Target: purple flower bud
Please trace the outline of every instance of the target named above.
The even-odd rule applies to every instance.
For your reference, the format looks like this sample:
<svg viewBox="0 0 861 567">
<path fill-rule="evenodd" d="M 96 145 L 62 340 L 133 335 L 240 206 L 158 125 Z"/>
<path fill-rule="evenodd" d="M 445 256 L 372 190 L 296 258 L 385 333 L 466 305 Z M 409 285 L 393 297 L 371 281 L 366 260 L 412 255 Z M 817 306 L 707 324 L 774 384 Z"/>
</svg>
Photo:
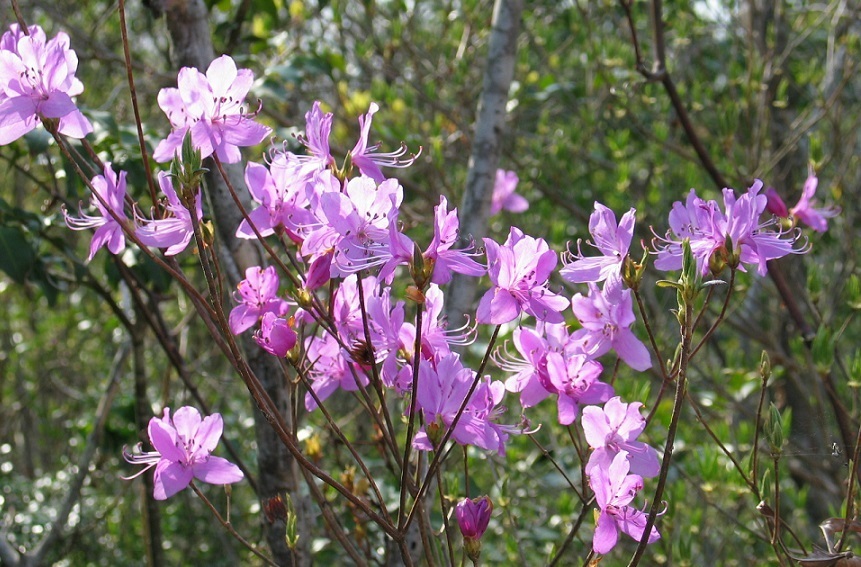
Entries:
<svg viewBox="0 0 861 567">
<path fill-rule="evenodd" d="M 294 347 L 297 341 L 297 336 L 294 330 L 290 327 L 289 322 L 285 319 L 277 316 L 271 312 L 267 312 L 263 315 L 260 329 L 253 336 L 254 340 L 265 350 L 271 354 L 278 357 L 286 357 L 288 352 Z"/>
<path fill-rule="evenodd" d="M 789 212 L 787 207 L 775 188 L 771 187 L 767 187 L 764 193 L 767 199 L 766 210 L 778 217 L 785 218 L 789 216 Z"/>
<path fill-rule="evenodd" d="M 316 258 L 312 261 L 307 273 L 305 288 L 310 291 L 317 289 L 328 282 L 330 278 L 330 272 L 333 254 L 330 252 Z"/>
<path fill-rule="evenodd" d="M 493 504 L 487 495 L 474 499 L 465 498 L 456 505 L 456 517 L 461 531 L 465 539 L 480 539 L 486 530 L 493 510 Z"/>
</svg>

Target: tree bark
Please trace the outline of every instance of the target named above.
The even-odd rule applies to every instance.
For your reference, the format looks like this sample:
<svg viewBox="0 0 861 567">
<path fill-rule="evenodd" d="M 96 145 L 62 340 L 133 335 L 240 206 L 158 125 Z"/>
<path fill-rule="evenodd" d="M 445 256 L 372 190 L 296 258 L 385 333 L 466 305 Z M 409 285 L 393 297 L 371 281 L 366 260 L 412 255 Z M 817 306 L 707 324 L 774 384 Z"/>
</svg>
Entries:
<svg viewBox="0 0 861 567">
<path fill-rule="evenodd" d="M 303 521 L 308 518 L 306 499 L 299 494 L 299 476 L 292 457 L 273 431 L 259 410 L 254 407 L 259 466 L 258 497 L 264 510 L 270 499 L 289 493 L 298 514 L 297 529 L 301 536 L 295 553 L 287 547 L 285 539 L 285 524 L 279 521 L 270 523 L 261 512 L 261 522 L 274 559 L 280 565 L 309 564 L 310 531 L 303 528 Z M 212 159 L 207 159 L 204 164 L 210 170 L 206 177 L 205 193 L 215 223 L 220 263 L 227 280 L 225 289 L 233 289 L 244 276 L 245 268 L 266 264 L 265 257 L 257 244 L 251 241 L 237 239 L 234 234 L 242 219 L 242 213 L 236 206 L 228 188 Z M 174 64 L 178 68 L 189 66 L 204 71 L 215 57 L 210 28 L 209 13 L 203 0 L 170 0 L 151 7 L 156 14 L 159 9 L 164 12 L 173 47 Z M 246 337 L 243 346 L 248 354 L 248 364 L 278 408 L 286 423 L 290 426 L 289 397 L 283 372 L 274 359 Z M 238 191 L 244 184 L 241 166 L 237 164 L 225 164 L 224 168 L 231 185 Z"/>
<path fill-rule="evenodd" d="M 459 210 L 461 238 L 473 238 L 477 241 L 486 235 L 489 217 L 491 199 L 501 148 L 501 142 L 504 131 L 509 90 L 513 78 L 523 5 L 523 0 L 496 0 L 494 8 L 486 69 L 480 98 L 465 191 Z M 447 316 L 452 326 L 462 325 L 464 313 L 475 312 L 476 279 L 455 274 L 447 293 Z"/>
</svg>

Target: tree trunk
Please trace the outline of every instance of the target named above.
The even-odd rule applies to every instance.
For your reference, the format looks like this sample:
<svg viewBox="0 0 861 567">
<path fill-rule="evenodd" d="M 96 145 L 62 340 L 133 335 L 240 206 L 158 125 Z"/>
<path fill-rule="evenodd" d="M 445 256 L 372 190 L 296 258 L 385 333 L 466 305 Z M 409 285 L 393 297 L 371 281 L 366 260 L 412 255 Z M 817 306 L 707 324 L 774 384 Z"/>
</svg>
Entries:
<svg viewBox="0 0 861 567">
<path fill-rule="evenodd" d="M 463 238 L 475 238 L 477 242 L 486 234 L 489 217 L 491 199 L 501 148 L 501 141 L 504 130 L 509 90 L 513 78 L 523 5 L 523 0 L 496 0 L 493 14 L 487 62 L 480 99 L 464 196 L 459 208 L 460 232 Z M 462 319 L 465 313 L 475 312 L 476 278 L 455 274 L 447 293 L 447 314 L 450 325 L 459 326 L 464 323 Z"/>
<path fill-rule="evenodd" d="M 301 535 L 295 554 L 286 545 L 284 523 L 280 521 L 270 522 L 261 513 L 261 522 L 274 559 L 279 565 L 310 564 L 310 531 L 303 528 L 303 520 L 308 518 L 306 499 L 299 494 L 299 476 L 292 457 L 259 410 L 254 408 L 259 468 L 258 495 L 263 511 L 271 498 L 289 494 L 298 514 L 297 530 Z M 227 281 L 224 289 L 233 289 L 244 276 L 245 268 L 266 264 L 265 256 L 255 242 L 235 238 L 234 234 L 242 219 L 242 214 L 236 206 L 227 186 L 212 159 L 207 159 L 204 164 L 210 170 L 206 177 L 205 191 L 216 227 L 220 262 Z M 173 45 L 174 63 L 178 69 L 185 66 L 195 67 L 203 72 L 215 57 L 211 36 L 209 13 L 203 0 L 175 0 L 151 7 L 156 13 L 163 9 Z M 283 372 L 274 359 L 246 337 L 243 345 L 248 355 L 248 364 L 278 408 L 286 423 L 290 427 L 289 397 Z M 241 165 L 223 165 L 233 187 L 238 191 L 244 186 Z"/>
</svg>

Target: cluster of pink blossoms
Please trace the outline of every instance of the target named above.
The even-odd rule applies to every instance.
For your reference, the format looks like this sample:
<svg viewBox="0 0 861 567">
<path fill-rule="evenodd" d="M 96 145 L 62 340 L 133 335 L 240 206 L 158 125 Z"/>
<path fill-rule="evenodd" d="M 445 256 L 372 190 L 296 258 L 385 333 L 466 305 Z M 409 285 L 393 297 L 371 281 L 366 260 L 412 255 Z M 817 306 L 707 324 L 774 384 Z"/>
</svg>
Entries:
<svg viewBox="0 0 861 567">
<path fill-rule="evenodd" d="M 598 256 L 570 253 L 560 273 L 568 282 L 587 285 L 587 293 L 565 298 L 548 283 L 560 259 L 545 241 L 512 227 L 504 243 L 483 238 L 484 250 L 459 246 L 459 220 L 444 196 L 434 209 L 433 238 L 424 248 L 403 232 L 399 218 L 404 192 L 397 180 L 383 176 L 382 167 L 407 167 L 417 158 L 404 147 L 386 154 L 368 140 L 376 103 L 359 120 L 360 137 L 343 162 L 331 155 L 329 140 L 333 117 L 316 101 L 307 114 L 302 155 L 283 149 L 273 151 L 265 164 L 249 162 L 244 173 L 247 188 L 258 205 L 236 229 L 237 238 L 287 237 L 301 266 L 301 308 L 282 297 L 276 268 L 252 266 L 238 286 L 228 326 L 234 335 L 254 330 L 254 340 L 270 354 L 285 358 L 302 349 L 303 376 L 309 380 L 304 406 L 312 412 L 338 390 L 355 391 L 368 385 L 374 366 L 383 385 L 405 400 L 411 394 L 422 423 L 411 443 L 418 450 L 437 450 L 446 431 L 455 442 L 501 453 L 518 427 L 499 423 L 506 392 L 516 393 L 525 412 L 548 397 L 555 397 L 559 423 L 570 426 L 579 418 L 592 451 L 586 470 L 600 510 L 592 548 L 599 554 L 614 548 L 620 531 L 640 540 L 645 533 L 646 514 L 630 504 L 647 478 L 659 474 L 657 451 L 637 439 L 646 426 L 639 402 L 624 403 L 601 378 L 601 358 L 611 351 L 636 372 L 651 368 L 651 354 L 633 331 L 632 293 L 622 277 L 634 232 L 635 212 L 632 208 L 618 222 L 613 211 L 597 202 L 588 227 Z M 760 220 L 766 209 L 822 230 L 834 210 L 811 207 L 817 180 L 811 174 L 798 205 L 789 212 L 773 191 L 762 194 L 759 180 L 741 197 L 725 188 L 722 207 L 691 192 L 685 203 L 676 202 L 669 216 L 670 231 L 658 240 L 655 267 L 665 270 L 681 269 L 683 240 L 688 240 L 702 274 L 751 264 L 762 275 L 769 260 L 800 251 L 797 232 L 781 232 L 773 219 Z M 25 33 L 14 26 L 0 38 L 0 143 L 10 143 L 42 123 L 53 133 L 82 138 L 93 129 L 71 99 L 84 90 L 75 76 L 78 61 L 64 33 L 49 41 L 35 25 Z M 157 99 L 173 130 L 155 149 L 156 162 L 172 161 L 187 138 L 200 155 L 233 164 L 241 159 L 239 148 L 261 143 L 272 132 L 242 106 L 254 79 L 250 70 L 237 68 L 228 55 L 214 60 L 205 73 L 186 67 L 179 72 L 177 88 L 162 89 Z M 70 229 L 95 229 L 88 256 L 91 260 L 102 246 L 117 255 L 124 249 L 126 233 L 170 256 L 182 252 L 192 240 L 194 223 L 202 218 L 201 194 L 178 196 L 171 174 L 160 172 L 157 179 L 165 200 L 150 219 L 128 204 L 125 172 L 115 173 L 110 163 L 92 181 L 94 215 L 65 216 Z M 150 421 L 149 434 L 156 452 L 125 454 L 129 462 L 156 467 L 156 499 L 168 498 L 195 479 L 222 484 L 237 482 L 243 475 L 235 466 L 211 454 L 222 432 L 219 414 L 203 418 L 190 407 Z M 511 338 L 517 355 L 507 349 L 493 357 L 508 379 L 498 382 L 465 366 L 455 348 L 472 342 L 475 325 L 449 330 L 443 314 L 444 286 L 454 273 L 487 278 L 491 284 L 476 307 L 475 324 L 501 325 L 518 321 Z M 466 538 L 478 539 L 486 528 L 493 508 L 488 499 L 462 501 L 456 515 Z M 517 175 L 499 170 L 491 212 L 525 210 L 529 204 L 515 192 Z M 406 301 L 398 299 L 392 281 L 406 271 L 416 285 L 411 296 L 421 308 L 420 324 L 406 321 Z M 323 311 L 315 290 L 332 281 L 330 305 Z M 569 309 L 579 325 L 570 331 L 564 313 Z M 661 537 L 654 526 L 648 535 L 649 543 Z M 318 333 L 310 323 L 326 319 Z"/>
<path fill-rule="evenodd" d="M 260 144 L 272 130 L 254 121 L 254 115 L 244 112 L 242 105 L 253 80 L 251 70 L 237 69 L 231 57 L 222 56 L 212 62 L 205 75 L 193 68 L 183 68 L 179 74 L 179 88 L 162 89 L 158 97 L 159 105 L 167 115 L 173 127 L 172 133 L 158 144 L 153 158 L 161 162 L 171 161 L 177 154 L 184 139 L 189 135 L 193 146 L 204 159 L 214 154 L 226 163 L 238 162 L 241 158 L 239 147 Z M 187 248 L 194 235 L 194 224 L 203 217 L 201 193 L 198 189 L 192 200 L 179 198 L 173 176 L 164 170 L 157 174 L 159 188 L 164 196 L 153 218 L 146 218 L 136 209 L 131 213 L 132 222 L 126 212 L 126 173 L 121 171 L 118 177 L 107 163 L 104 176 L 96 176 L 91 181 L 94 192 L 91 202 L 98 210 L 101 216 L 91 216 L 81 212 L 77 218 L 66 213 L 66 225 L 75 230 L 98 228 L 91 245 L 89 259 L 93 257 L 100 247 L 105 246 L 114 254 L 119 253 L 125 246 L 124 225 L 128 225 L 141 244 L 162 249 L 167 257 L 178 254 Z"/>
</svg>

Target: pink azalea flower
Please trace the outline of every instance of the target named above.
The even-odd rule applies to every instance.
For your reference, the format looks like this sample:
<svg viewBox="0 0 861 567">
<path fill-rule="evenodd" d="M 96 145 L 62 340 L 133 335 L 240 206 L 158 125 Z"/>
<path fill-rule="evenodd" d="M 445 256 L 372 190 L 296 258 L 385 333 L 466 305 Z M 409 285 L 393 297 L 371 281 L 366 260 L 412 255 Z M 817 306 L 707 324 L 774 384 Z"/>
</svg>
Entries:
<svg viewBox="0 0 861 567">
<path fill-rule="evenodd" d="M 427 360 L 439 360 L 451 354 L 453 345 L 463 346 L 471 344 L 475 337 L 475 327 L 468 323 L 461 327 L 452 329 L 447 329 L 447 320 L 443 314 L 444 306 L 444 293 L 438 285 L 431 283 L 424 293 L 424 314 L 422 318 L 421 346 L 418 355 Z M 401 346 L 399 350 L 404 356 L 405 365 L 401 368 L 396 381 L 396 387 L 402 390 L 409 389 L 412 382 L 412 368 L 410 364 L 416 355 L 414 351 L 416 330 L 413 324 L 406 322 L 400 326 L 399 334 Z"/>
<path fill-rule="evenodd" d="M 463 367 L 457 354 L 453 353 L 435 362 L 422 359 L 419 365 L 417 407 L 423 414 L 425 424 L 414 438 L 413 447 L 419 450 L 433 450 L 435 431 L 441 436 L 452 424 L 471 387 L 476 373 L 470 369 Z M 496 424 L 491 421 L 498 413 L 498 406 L 504 394 L 504 385 L 500 382 L 491 382 L 486 376 L 472 394 L 463 413 L 454 428 L 452 438 L 460 445 L 471 445 L 504 454 L 508 434 L 513 428 Z"/>
<path fill-rule="evenodd" d="M 258 266 L 246 268 L 246 278 L 238 283 L 234 298 L 240 303 L 230 311 L 228 323 L 231 331 L 235 336 L 254 326 L 267 312 L 280 317 L 286 313 L 289 305 L 286 301 L 278 297 L 278 292 L 280 281 L 274 266 L 270 266 L 264 269 Z"/>
<path fill-rule="evenodd" d="M 403 189 L 395 178 L 386 180 L 379 184 L 369 177 L 362 176 L 349 181 L 344 192 L 328 192 L 321 195 L 320 206 L 328 224 L 338 235 L 334 246 L 336 250 L 332 265 L 332 277 L 345 276 L 375 266 L 387 263 L 392 257 L 389 246 L 391 233 L 389 229 L 392 215 L 397 209 L 403 198 Z"/>
<path fill-rule="evenodd" d="M 535 330 L 524 327 L 519 327 L 514 330 L 512 341 L 519 356 L 515 356 L 509 353 L 504 356 L 496 356 L 497 365 L 504 371 L 513 373 L 505 382 L 507 391 L 520 393 L 520 403 L 523 408 L 529 408 L 539 403 L 556 391 L 549 379 L 547 364 L 547 355 L 551 352 L 562 352 L 562 348 L 555 348 L 543 335 L 544 325 L 540 324 Z M 564 327 L 563 323 L 557 326 Z"/>
<path fill-rule="evenodd" d="M 758 275 L 766 275 L 767 261 L 779 258 L 791 253 L 805 253 L 807 248 L 794 248 L 798 234 L 791 234 L 785 239 L 785 233 L 767 230 L 775 224 L 773 220 L 761 223 L 759 219 L 768 204 L 767 196 L 758 194 L 762 187 L 762 181 L 756 180 L 746 193 L 737 198 L 734 191 L 729 188 L 723 190 L 725 212 L 721 212 L 716 201 L 703 201 L 692 189 L 684 206 L 679 202 L 675 203 L 669 217 L 671 235 L 659 239 L 657 250 L 658 257 L 654 265 L 660 270 L 676 270 L 682 267 L 682 240 L 689 238 L 692 253 L 703 276 L 710 270 L 709 261 L 715 253 L 721 253 L 728 259 L 735 254 L 741 264 L 756 264 Z M 726 249 L 731 242 L 733 250 Z"/>
<path fill-rule="evenodd" d="M 621 217 L 621 221 L 617 224 L 615 215 L 612 210 L 595 201 L 595 210 L 590 217 L 589 229 L 594 241 L 593 246 L 599 250 L 603 255 L 598 257 L 584 257 L 580 251 L 560 270 L 560 274 L 564 279 L 575 283 L 600 282 L 613 277 L 619 278 L 623 263 L 628 253 L 633 234 L 635 221 L 635 209 L 631 209 Z"/>
<path fill-rule="evenodd" d="M 360 131 L 360 136 L 354 148 L 350 152 L 350 158 L 353 165 L 357 167 L 362 174 L 371 177 L 375 182 L 382 183 L 385 179 L 379 166 L 402 168 L 412 165 L 418 156 L 410 154 L 403 143 L 397 151 L 386 153 L 379 153 L 380 143 L 369 145 L 370 129 L 373 115 L 379 110 L 379 106 L 372 102 L 366 115 L 359 117 Z M 400 158 L 409 155 L 404 159 Z"/>
<path fill-rule="evenodd" d="M 557 352 L 552 352 L 547 355 L 547 381 L 545 387 L 558 393 L 557 406 L 557 414 L 560 425 L 570 425 L 575 421 L 578 415 L 580 405 L 601 403 L 607 401 L 614 393 L 613 387 L 597 379 L 603 370 L 602 365 L 582 354 L 576 354 L 565 356 Z"/>
<path fill-rule="evenodd" d="M 459 224 L 456 208 L 449 212 L 447 208 L 447 201 L 444 196 L 440 196 L 440 204 L 434 207 L 434 236 L 431 242 L 423 254 L 424 258 L 433 262 L 433 270 L 430 278 L 431 282 L 440 285 L 444 285 L 451 281 L 452 272 L 478 277 L 486 273 L 486 268 L 472 258 L 478 254 L 472 252 L 472 244 L 464 249 L 451 249 L 458 239 Z"/>
<path fill-rule="evenodd" d="M 286 163 L 294 169 L 296 177 L 302 179 L 309 179 L 317 173 L 335 165 L 334 157 L 330 154 L 329 138 L 331 130 L 333 117 L 333 113 L 322 113 L 320 101 L 315 101 L 309 111 L 305 114 L 306 126 L 304 135 L 298 135 L 298 140 L 309 150 L 307 155 L 298 155 L 291 152 L 285 152 Z"/>
<path fill-rule="evenodd" d="M 305 278 L 305 284 L 304 288 L 310 292 L 321 287 L 330 280 L 330 275 L 333 252 L 318 257 L 313 260 L 309 266 Z"/>
<path fill-rule="evenodd" d="M 572 309 L 583 328 L 572 333 L 571 342 L 591 357 L 599 357 L 613 349 L 623 361 L 635 370 L 642 371 L 651 367 L 650 353 L 643 343 L 635 336 L 631 328 L 635 321 L 631 290 L 622 288 L 622 282 L 618 278 L 605 281 L 603 292 L 593 283 L 589 284 L 590 293 L 587 297 L 578 293 L 571 300 Z"/>
<path fill-rule="evenodd" d="M 249 213 L 248 218 L 242 220 L 236 232 L 237 238 L 250 239 L 258 238 L 248 221 L 250 221 L 262 237 L 272 235 L 283 228 L 293 240 L 302 241 L 297 233 L 314 220 L 307 208 L 308 202 L 306 195 L 306 181 L 293 175 L 290 169 L 284 164 L 283 159 L 276 158 L 269 169 L 262 165 L 252 162 L 248 163 L 245 170 L 245 181 L 252 198 L 261 205 Z"/>
<path fill-rule="evenodd" d="M 342 184 L 329 170 L 316 173 L 308 182 L 306 186 L 306 193 L 308 200 L 308 210 L 311 218 L 297 231 L 302 239 L 300 252 L 302 256 L 313 260 L 321 256 L 332 254 L 340 235 L 331 225 L 322 206 L 323 197 L 329 193 L 342 193 Z"/>
<path fill-rule="evenodd" d="M 270 133 L 271 129 L 250 119 L 257 113 L 248 114 L 242 106 L 253 81 L 253 75 L 250 69 L 237 69 L 234 60 L 225 54 L 210 63 L 205 75 L 195 68 L 183 67 L 178 74 L 178 88 L 164 88 L 159 92 L 158 101 L 160 108 L 167 114 L 173 130 L 169 136 L 158 144 L 152 157 L 158 162 L 170 161 L 181 147 L 186 134 L 190 132 L 194 148 L 200 150 L 202 159 L 215 153 L 220 160 L 226 163 L 235 163 L 242 159 L 238 147 L 260 144 Z"/>
<path fill-rule="evenodd" d="M 307 155 L 300 155 L 284 150 L 282 152 L 296 176 L 302 179 L 309 179 L 321 171 L 336 168 L 336 161 L 330 152 L 329 139 L 333 117 L 332 113 L 322 113 L 320 101 L 315 101 L 311 109 L 306 115 L 306 125 L 305 134 L 298 137 L 299 141 L 308 149 Z M 418 156 L 410 154 L 407 158 L 408 151 L 403 143 L 398 150 L 388 153 L 378 153 L 380 143 L 369 145 L 368 141 L 373 115 L 380 109 L 376 103 L 371 103 L 368 113 L 359 117 L 360 136 L 354 147 L 349 153 L 349 163 L 357 168 L 362 175 L 370 177 L 378 184 L 386 179 L 379 167 L 406 167 L 412 164 Z"/>
<path fill-rule="evenodd" d="M 126 480 L 134 478 L 155 466 L 154 481 L 154 499 L 165 500 L 188 486 L 193 478 L 212 484 L 232 484 L 245 478 L 239 467 L 222 458 L 211 455 L 222 435 L 223 423 L 221 415 L 216 413 L 202 419 L 196 408 L 186 406 L 177 410 L 171 420 L 169 408 L 165 408 L 163 418 L 154 417 L 150 420 L 148 429 L 149 439 L 156 451 L 132 454 L 124 450 L 124 457 L 129 463 L 146 465 L 144 469 Z"/>
<path fill-rule="evenodd" d="M 592 405 L 583 409 L 582 424 L 586 439 L 593 451 L 585 469 L 587 476 L 597 467 L 608 469 L 616 455 L 623 451 L 627 452 L 631 472 L 646 477 L 656 477 L 661 469 L 657 453 L 651 446 L 636 440 L 645 427 L 646 422 L 640 413 L 641 403 L 635 402 L 628 404 L 622 402 L 620 397 L 616 396 L 607 401 L 603 408 Z"/>
<path fill-rule="evenodd" d="M 279 357 L 286 357 L 287 353 L 294 347 L 297 341 L 297 334 L 290 326 L 287 320 L 276 315 L 273 312 L 269 311 L 263 314 L 260 329 L 254 334 L 253 338 L 258 345 L 272 355 Z"/>
<path fill-rule="evenodd" d="M 818 183 L 818 179 L 811 171 L 804 185 L 800 201 L 788 212 L 794 217 L 809 226 L 814 230 L 818 232 L 825 232 L 827 229 L 827 219 L 837 216 L 841 210 L 834 206 L 822 208 L 814 208 L 815 201 L 814 198 Z"/>
<path fill-rule="evenodd" d="M 365 340 L 364 326 L 358 286 L 360 280 L 354 273 L 346 277 L 336 289 L 331 310 L 335 325 L 344 343 L 349 346 L 354 342 Z M 365 299 L 366 307 L 373 297 L 379 296 L 382 292 L 377 278 L 372 275 L 361 278 L 362 291 Z"/>
<path fill-rule="evenodd" d="M 702 274 L 708 273 L 708 260 L 714 252 L 725 246 L 726 238 L 724 229 L 725 217 L 719 210 L 717 202 L 713 200 L 706 201 L 697 196 L 695 190 L 691 189 L 684 205 L 678 201 L 674 203 L 669 216 L 670 230 L 665 238 L 658 237 L 657 256 L 654 265 L 658 270 L 679 270 L 682 266 L 682 249 L 681 242 L 685 239 L 689 240 L 693 255 Z M 671 239 L 670 232 L 675 237 Z"/>
<path fill-rule="evenodd" d="M 101 214 L 97 216 L 86 215 L 79 209 L 80 217 L 72 217 L 63 209 L 66 225 L 73 230 L 96 229 L 92 239 L 89 251 L 88 261 L 92 260 L 97 251 L 103 247 L 107 247 L 112 254 L 119 254 L 125 249 L 125 237 L 122 226 L 94 194 L 91 198 L 91 203 Z M 124 202 L 126 194 L 126 171 L 121 171 L 118 178 L 109 161 L 105 165 L 104 176 L 96 176 L 91 181 L 92 187 L 121 221 L 128 221 L 124 211 Z"/>
<path fill-rule="evenodd" d="M 378 361 L 382 359 L 381 378 L 388 387 L 398 386 L 396 383 L 401 352 L 407 348 L 402 339 L 401 331 L 405 323 L 404 301 L 399 301 L 392 305 L 391 296 L 391 288 L 387 287 L 382 289 L 379 295 L 367 298 L 366 303 L 366 309 L 372 343 Z"/>
<path fill-rule="evenodd" d="M 493 216 L 504 210 L 515 213 L 519 213 L 528 210 L 529 204 L 525 198 L 515 193 L 519 180 L 517 174 L 513 171 L 506 171 L 502 169 L 497 169 L 491 202 L 490 216 Z"/>
<path fill-rule="evenodd" d="M 501 324 L 514 320 L 524 311 L 538 319 L 551 323 L 558 323 L 564 320 L 561 313 L 567 306 L 567 299 L 548 291 L 546 284 L 550 274 L 557 264 L 557 254 L 551 250 L 543 239 L 537 239 L 526 235 L 516 227 L 511 227 L 509 236 L 504 245 L 500 245 L 488 238 L 484 239 L 488 263 L 488 274 L 493 285 L 480 300 L 476 316 L 478 323 Z"/>
<path fill-rule="evenodd" d="M 797 232 L 784 240 L 782 232 L 775 232 L 764 229 L 775 224 L 773 219 L 762 224 L 759 220 L 767 203 L 767 197 L 758 194 L 762 187 L 762 181 L 756 180 L 746 193 L 736 199 L 734 191 L 730 189 L 723 189 L 726 212 L 726 232 L 733 245 L 734 250 L 738 252 L 740 263 L 756 265 L 758 274 L 763 277 L 767 272 L 767 262 L 793 253 L 804 253 L 808 248 L 794 248 L 798 236 Z"/>
<path fill-rule="evenodd" d="M 609 467 L 595 467 L 589 477 L 590 485 L 595 494 L 595 499 L 600 511 L 593 539 L 593 549 L 595 553 L 608 554 L 617 543 L 620 530 L 639 542 L 645 531 L 647 513 L 628 505 L 643 487 L 642 476 L 629 473 L 630 463 L 624 451 L 616 455 Z M 649 534 L 648 543 L 652 543 L 660 538 L 658 530 L 653 526 Z"/>
<path fill-rule="evenodd" d="M 24 35 L 15 24 L 0 40 L 0 145 L 6 145 L 33 130 L 40 121 L 59 119 L 58 132 L 73 138 L 82 138 L 92 131 L 92 125 L 77 108 L 71 98 L 83 92 L 83 84 L 75 77 L 78 61 L 76 54 L 69 47 L 69 36 L 61 32 L 49 41 L 41 28 L 37 26 L 29 27 L 30 35 Z"/>
<path fill-rule="evenodd" d="M 194 234 L 191 213 L 180 200 L 174 188 L 170 175 L 163 171 L 158 173 L 159 186 L 167 199 L 166 211 L 169 215 L 160 219 L 146 219 L 138 217 L 137 219 L 140 224 L 135 231 L 137 237 L 144 245 L 167 249 L 163 252 L 168 256 L 179 254 L 188 246 Z M 201 193 L 199 189 L 195 199 L 196 215 L 198 222 L 202 217 Z"/>
<path fill-rule="evenodd" d="M 311 388 L 320 400 L 324 401 L 340 388 L 346 391 L 357 391 L 360 384 L 365 387 L 369 382 L 367 374 L 351 362 L 331 335 L 326 334 L 322 337 L 310 336 L 305 342 L 306 360 L 313 362 L 310 368 L 306 369 L 306 373 L 312 382 Z M 305 394 L 305 407 L 308 412 L 315 410 L 319 405 L 310 393 Z"/>
</svg>

